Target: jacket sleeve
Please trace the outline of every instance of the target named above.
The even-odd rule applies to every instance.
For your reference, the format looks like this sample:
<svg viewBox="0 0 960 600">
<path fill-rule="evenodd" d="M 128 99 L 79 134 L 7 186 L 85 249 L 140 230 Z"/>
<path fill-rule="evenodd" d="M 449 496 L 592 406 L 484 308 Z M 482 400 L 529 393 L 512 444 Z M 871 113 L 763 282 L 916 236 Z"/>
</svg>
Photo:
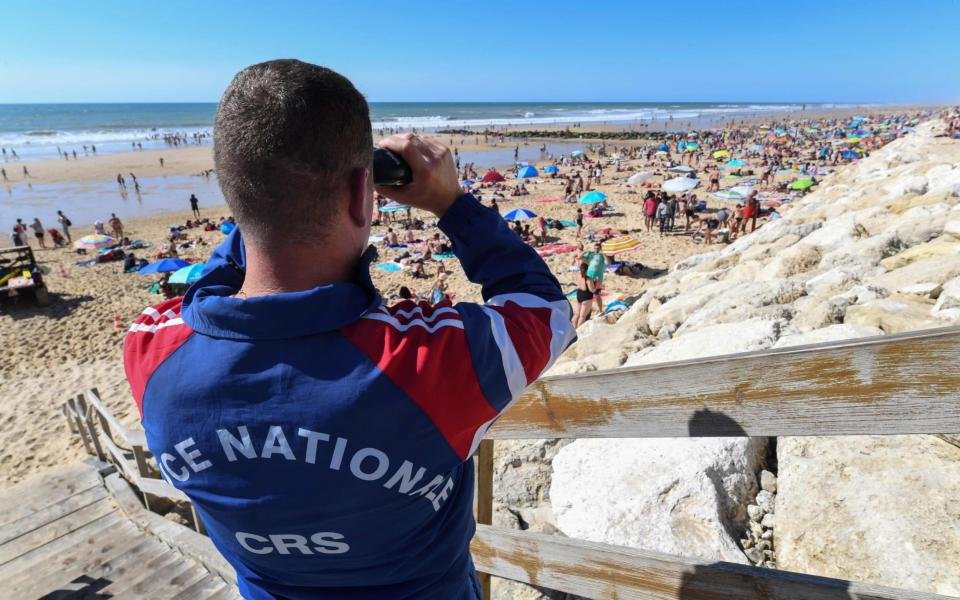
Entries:
<svg viewBox="0 0 960 600">
<path fill-rule="evenodd" d="M 540 376 L 575 339 L 570 307 L 555 277 L 535 251 L 510 230 L 500 215 L 484 206 L 467 193 L 454 203 L 439 222 L 440 229 L 448 236 L 468 278 L 482 286 L 483 304 L 462 302 L 452 306 L 446 301 L 437 305 L 409 300 L 372 310 L 341 331 L 432 420 L 461 461 L 471 457 L 488 428 L 517 399 L 525 388 Z"/>
</svg>

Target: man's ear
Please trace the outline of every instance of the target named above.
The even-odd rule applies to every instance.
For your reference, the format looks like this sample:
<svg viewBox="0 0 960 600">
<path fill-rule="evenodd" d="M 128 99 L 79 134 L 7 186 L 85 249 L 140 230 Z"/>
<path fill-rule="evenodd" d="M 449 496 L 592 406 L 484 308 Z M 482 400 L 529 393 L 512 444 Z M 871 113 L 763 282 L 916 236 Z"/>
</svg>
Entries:
<svg viewBox="0 0 960 600">
<path fill-rule="evenodd" d="M 353 170 L 350 175 L 349 188 L 348 216 L 351 222 L 358 227 L 365 227 L 372 218 L 372 186 L 370 181 L 371 173 L 370 169 L 365 168 Z"/>
</svg>

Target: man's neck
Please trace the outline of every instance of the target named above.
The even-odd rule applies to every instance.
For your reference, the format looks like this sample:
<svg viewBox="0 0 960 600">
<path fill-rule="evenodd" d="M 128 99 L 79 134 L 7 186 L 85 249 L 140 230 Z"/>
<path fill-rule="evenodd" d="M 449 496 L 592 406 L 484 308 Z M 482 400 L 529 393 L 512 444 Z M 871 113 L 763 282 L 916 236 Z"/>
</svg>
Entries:
<svg viewBox="0 0 960 600">
<path fill-rule="evenodd" d="M 343 245 L 333 244 L 319 246 L 303 244 L 299 244 L 263 252 L 252 246 L 246 247 L 246 270 L 244 282 L 238 296 L 246 298 L 309 290 L 319 286 L 353 280 L 359 254 L 345 252 Z"/>
</svg>

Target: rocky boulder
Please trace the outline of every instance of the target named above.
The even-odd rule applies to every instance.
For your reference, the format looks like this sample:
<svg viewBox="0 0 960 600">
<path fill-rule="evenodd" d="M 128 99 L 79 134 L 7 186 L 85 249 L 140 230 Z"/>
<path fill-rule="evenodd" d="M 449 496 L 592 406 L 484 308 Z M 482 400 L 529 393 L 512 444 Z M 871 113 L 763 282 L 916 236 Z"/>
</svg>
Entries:
<svg viewBox="0 0 960 600">
<path fill-rule="evenodd" d="M 776 560 L 781 569 L 951 595 L 960 594 L 960 449 L 934 436 L 867 436 L 836 438 L 779 438 L 777 452 L 779 466 L 776 513 Z"/>
<path fill-rule="evenodd" d="M 749 521 L 745 507 L 758 491 L 756 476 L 765 456 L 766 440 L 759 438 L 701 438 L 695 439 L 579 439 L 561 449 L 553 460 L 553 481 L 550 493 L 557 524 L 561 531 L 571 537 L 712 560 L 748 563 L 732 533 L 743 529 Z"/>
</svg>

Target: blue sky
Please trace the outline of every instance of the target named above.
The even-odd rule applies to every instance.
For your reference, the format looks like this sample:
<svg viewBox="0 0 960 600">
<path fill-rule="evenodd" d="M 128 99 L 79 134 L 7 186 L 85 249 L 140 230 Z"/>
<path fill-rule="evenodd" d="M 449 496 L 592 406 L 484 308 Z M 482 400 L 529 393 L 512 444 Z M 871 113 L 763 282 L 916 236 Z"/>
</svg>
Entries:
<svg viewBox="0 0 960 600">
<path fill-rule="evenodd" d="M 294 57 L 332 67 L 350 78 L 371 101 L 806 101 L 935 102 L 960 100 L 960 0 L 860 1 L 669 2 L 582 0 L 576 2 L 432 1 L 224 1 L 6 0 L 0 27 L 0 102 L 216 101 L 234 73 L 247 64 L 278 57 Z"/>
</svg>

